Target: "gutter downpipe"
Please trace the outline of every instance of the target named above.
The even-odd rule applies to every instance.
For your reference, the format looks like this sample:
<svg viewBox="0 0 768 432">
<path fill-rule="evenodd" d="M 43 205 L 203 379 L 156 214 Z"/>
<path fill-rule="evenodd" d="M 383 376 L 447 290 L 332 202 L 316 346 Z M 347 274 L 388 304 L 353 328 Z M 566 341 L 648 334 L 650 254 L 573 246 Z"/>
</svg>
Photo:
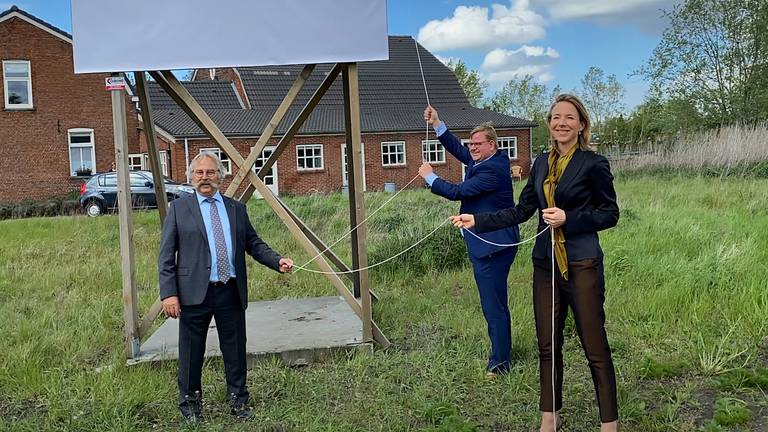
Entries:
<svg viewBox="0 0 768 432">
<path fill-rule="evenodd" d="M 188 138 L 185 137 L 184 140 L 185 161 L 185 169 L 184 174 L 185 172 L 186 181 L 187 183 L 191 182 L 187 175 L 188 170 L 190 161 L 189 160 L 189 153 Z"/>
</svg>

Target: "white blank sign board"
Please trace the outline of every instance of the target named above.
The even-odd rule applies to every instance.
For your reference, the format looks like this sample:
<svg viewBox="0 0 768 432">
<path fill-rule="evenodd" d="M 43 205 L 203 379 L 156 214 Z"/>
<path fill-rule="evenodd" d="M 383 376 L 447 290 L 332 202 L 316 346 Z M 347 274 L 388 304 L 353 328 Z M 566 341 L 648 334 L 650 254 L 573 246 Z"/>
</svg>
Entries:
<svg viewBox="0 0 768 432">
<path fill-rule="evenodd" d="M 102 0 L 71 0 L 75 73 L 138 71 L 244 66 L 298 64 L 333 62 L 352 62 L 388 59 L 386 0 L 138 0 L 116 3 Z"/>
</svg>

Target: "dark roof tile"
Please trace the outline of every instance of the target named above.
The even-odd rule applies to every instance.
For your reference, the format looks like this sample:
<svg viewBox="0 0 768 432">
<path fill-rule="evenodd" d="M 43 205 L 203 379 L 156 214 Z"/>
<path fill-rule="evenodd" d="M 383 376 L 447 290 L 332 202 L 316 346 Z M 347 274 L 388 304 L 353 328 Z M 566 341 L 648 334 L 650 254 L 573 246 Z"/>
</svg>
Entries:
<svg viewBox="0 0 768 432">
<path fill-rule="evenodd" d="M 359 63 L 358 73 L 362 131 L 366 133 L 387 132 L 413 132 L 426 130 L 422 115 L 427 99 L 417 57 L 421 57 L 430 103 L 440 111 L 441 118 L 453 129 L 468 130 L 485 121 L 492 121 L 498 128 L 521 128 L 536 127 L 531 121 L 471 107 L 453 72 L 428 51 L 419 45 L 410 36 L 389 36 L 389 60 Z M 259 136 L 269 120 L 302 69 L 302 65 L 241 67 L 238 71 L 252 107 L 250 110 L 204 108 L 227 136 Z M 342 77 L 338 77 L 300 130 L 298 134 L 338 134 L 344 132 Z M 202 132 L 180 109 L 173 110 L 174 103 L 164 104 L 156 116 L 158 125 L 175 136 L 203 136 Z M 318 64 L 276 131 L 277 135 L 283 134 L 332 68 L 333 64 Z"/>
<path fill-rule="evenodd" d="M 211 109 L 242 109 L 243 107 L 237 94 L 232 82 L 228 81 L 196 81 L 192 82 L 183 82 L 184 87 L 188 90 L 195 100 L 207 111 Z M 155 110 L 168 110 L 179 109 L 174 100 L 155 82 L 148 82 L 148 88 L 152 109 Z"/>
</svg>

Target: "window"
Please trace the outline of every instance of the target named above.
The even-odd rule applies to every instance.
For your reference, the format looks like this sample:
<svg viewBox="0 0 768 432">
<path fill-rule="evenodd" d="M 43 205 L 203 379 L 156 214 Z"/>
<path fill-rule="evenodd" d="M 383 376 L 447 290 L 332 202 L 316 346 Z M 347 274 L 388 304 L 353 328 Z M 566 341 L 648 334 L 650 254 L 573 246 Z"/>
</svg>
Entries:
<svg viewBox="0 0 768 432">
<path fill-rule="evenodd" d="M 297 150 L 297 168 L 299 171 L 310 170 L 319 170 L 324 168 L 323 153 L 323 146 L 320 144 L 311 144 L 307 145 L 297 145 L 296 152 Z"/>
<path fill-rule="evenodd" d="M 140 154 L 128 154 L 128 164 L 129 170 L 134 171 L 143 169 L 143 160 L 146 155 Z"/>
<path fill-rule="evenodd" d="M 117 175 L 113 173 L 109 173 L 111 174 L 107 174 L 100 176 L 99 181 L 99 185 L 101 186 L 116 187 L 117 185 Z"/>
<path fill-rule="evenodd" d="M 497 137 L 497 143 L 498 149 L 506 152 L 510 159 L 517 159 L 517 137 L 514 136 L 510 137 Z"/>
<path fill-rule="evenodd" d="M 224 166 L 225 170 L 225 174 L 232 174 L 231 167 L 231 163 L 229 157 L 219 148 L 204 148 L 200 149 L 200 153 L 208 152 L 217 155 L 221 160 Z"/>
<path fill-rule="evenodd" d="M 168 152 L 162 149 L 159 153 L 161 169 L 162 175 L 169 176 L 169 172 L 168 163 L 169 161 L 168 156 Z M 143 158 L 144 163 L 143 167 L 147 167 L 142 169 L 149 169 L 150 165 L 149 158 L 148 154 L 143 154 Z"/>
<path fill-rule="evenodd" d="M 422 157 L 423 161 L 430 163 L 445 163 L 445 150 L 441 143 L 437 140 L 422 140 Z"/>
<path fill-rule="evenodd" d="M 4 83 L 5 109 L 29 109 L 33 108 L 32 97 L 31 74 L 30 61 L 3 61 L 3 73 Z"/>
<path fill-rule="evenodd" d="M 381 142 L 382 166 L 401 166 L 406 164 L 405 147 L 405 141 L 392 141 L 390 142 Z"/>
<path fill-rule="evenodd" d="M 79 175 L 89 175 L 85 172 L 91 173 L 95 172 L 95 155 L 94 136 L 93 129 L 68 129 L 70 165 L 70 175 L 74 176 Z"/>
<path fill-rule="evenodd" d="M 150 180 L 145 177 L 139 173 L 130 173 L 130 184 L 131 188 L 140 187 L 146 187 L 146 183 Z"/>
<path fill-rule="evenodd" d="M 168 152 L 166 151 L 160 151 L 159 154 L 160 158 L 161 170 L 163 176 L 169 176 L 169 159 Z"/>
</svg>

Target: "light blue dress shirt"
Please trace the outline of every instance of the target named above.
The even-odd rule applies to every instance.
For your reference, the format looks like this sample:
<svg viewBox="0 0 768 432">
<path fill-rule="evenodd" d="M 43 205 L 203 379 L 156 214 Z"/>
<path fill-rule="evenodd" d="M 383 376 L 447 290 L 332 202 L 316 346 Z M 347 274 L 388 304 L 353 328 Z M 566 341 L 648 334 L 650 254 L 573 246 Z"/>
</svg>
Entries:
<svg viewBox="0 0 768 432">
<path fill-rule="evenodd" d="M 435 132 L 437 137 L 441 136 L 441 135 L 447 131 L 447 127 L 444 122 L 441 121 L 437 127 L 434 127 Z M 427 176 L 425 180 L 430 187 L 431 187 L 433 183 L 440 176 L 438 176 L 433 172 Z"/>
<path fill-rule="evenodd" d="M 205 227 L 211 256 L 211 267 L 209 281 L 214 282 L 218 282 L 218 276 L 217 256 L 212 224 L 210 215 L 211 207 L 211 203 L 207 202 L 205 197 L 197 193 L 196 194 Z M 217 191 L 213 196 L 218 212 L 224 235 L 227 250 L 230 272 L 230 277 L 235 278 L 236 276 L 235 272 L 233 248 L 233 242 L 231 236 L 230 222 L 228 216 L 221 194 Z"/>
</svg>

